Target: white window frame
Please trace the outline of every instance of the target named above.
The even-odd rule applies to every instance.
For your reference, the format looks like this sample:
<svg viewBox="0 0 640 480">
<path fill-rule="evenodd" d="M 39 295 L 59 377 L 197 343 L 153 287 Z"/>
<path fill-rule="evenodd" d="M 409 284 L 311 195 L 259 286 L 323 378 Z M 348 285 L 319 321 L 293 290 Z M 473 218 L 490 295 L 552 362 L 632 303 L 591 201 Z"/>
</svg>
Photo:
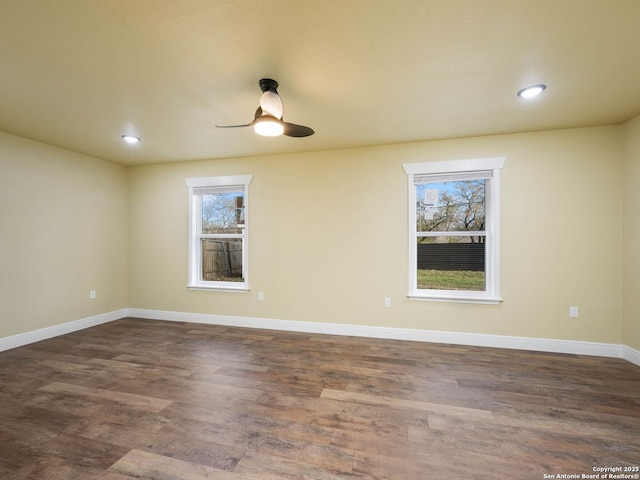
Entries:
<svg viewBox="0 0 640 480">
<path fill-rule="evenodd" d="M 232 176 L 200 177 L 186 178 L 185 181 L 189 189 L 189 274 L 187 288 L 201 290 L 213 290 L 243 292 L 249 291 L 248 252 L 249 208 L 249 185 L 252 179 L 252 175 L 236 175 Z M 242 261 L 244 282 L 206 281 L 201 279 L 202 265 L 201 239 L 202 224 L 202 204 L 201 195 L 196 194 L 196 189 L 211 187 L 238 187 L 244 189 L 244 228 L 242 233 L 225 235 L 223 237 L 243 238 Z"/>
<path fill-rule="evenodd" d="M 497 304 L 502 301 L 500 291 L 500 170 L 504 165 L 506 157 L 490 157 L 484 158 L 414 163 L 402 164 L 408 179 L 409 244 L 409 286 L 408 297 L 415 300 L 492 304 Z M 458 174 L 468 174 L 491 171 L 490 184 L 485 196 L 485 210 L 486 214 L 485 225 L 485 277 L 486 287 L 484 291 L 423 289 L 417 289 L 417 246 L 415 182 L 415 176 Z"/>
</svg>

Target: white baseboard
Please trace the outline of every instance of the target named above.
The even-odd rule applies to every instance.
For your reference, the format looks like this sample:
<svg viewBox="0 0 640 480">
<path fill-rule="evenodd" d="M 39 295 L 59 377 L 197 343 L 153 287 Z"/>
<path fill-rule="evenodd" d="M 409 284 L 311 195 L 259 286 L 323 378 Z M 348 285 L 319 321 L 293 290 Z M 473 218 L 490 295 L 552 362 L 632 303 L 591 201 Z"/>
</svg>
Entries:
<svg viewBox="0 0 640 480">
<path fill-rule="evenodd" d="M 623 351 L 622 358 L 623 358 L 628 361 L 637 365 L 640 366 L 640 351 L 634 349 L 628 346 L 624 345 L 623 347 Z"/>
<path fill-rule="evenodd" d="M 328 323 L 306 322 L 258 318 L 150 310 L 129 308 L 129 316 L 138 318 L 242 327 L 324 334 L 416 341 L 499 348 L 540 351 L 558 353 L 623 358 L 640 366 L 640 353 L 624 345 L 603 343 L 508 336 L 395 328 Z"/>
<path fill-rule="evenodd" d="M 127 317 L 180 322 L 184 322 L 309 333 L 378 338 L 474 346 L 540 351 L 546 352 L 622 358 L 640 367 L 640 351 L 634 349 L 625 345 L 563 340 L 481 334 L 424 330 L 298 321 L 179 312 L 129 308 L 118 310 L 0 339 L 0 351 L 7 350 L 105 323 Z"/>
<path fill-rule="evenodd" d="M 128 315 L 128 309 L 122 309 L 69 322 L 19 334 L 8 337 L 0 338 L 0 351 L 3 351 L 33 343 L 87 328 L 95 326 L 122 318 Z"/>
</svg>

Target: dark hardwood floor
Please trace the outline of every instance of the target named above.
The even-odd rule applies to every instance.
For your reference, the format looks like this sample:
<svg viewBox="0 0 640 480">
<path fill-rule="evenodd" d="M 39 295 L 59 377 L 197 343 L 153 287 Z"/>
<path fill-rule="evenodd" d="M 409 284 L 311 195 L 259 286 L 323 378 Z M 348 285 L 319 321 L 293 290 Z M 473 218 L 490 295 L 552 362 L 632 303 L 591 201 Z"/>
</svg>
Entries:
<svg viewBox="0 0 640 480">
<path fill-rule="evenodd" d="M 597 467 L 628 467 L 629 476 L 640 473 L 640 368 L 623 360 L 592 357 L 246 329 L 134 319 L 122 320 L 0 353 L 0 478 L 4 480 L 36 480 L 215 479 L 232 480 L 279 479 L 508 479 L 589 478 Z"/>
</svg>

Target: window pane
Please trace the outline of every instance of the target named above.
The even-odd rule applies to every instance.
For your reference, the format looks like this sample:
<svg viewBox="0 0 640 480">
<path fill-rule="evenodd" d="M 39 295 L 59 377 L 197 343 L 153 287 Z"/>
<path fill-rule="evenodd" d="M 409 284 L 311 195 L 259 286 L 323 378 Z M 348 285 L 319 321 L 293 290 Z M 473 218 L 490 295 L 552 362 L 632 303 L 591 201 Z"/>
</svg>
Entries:
<svg viewBox="0 0 640 480">
<path fill-rule="evenodd" d="M 209 281 L 243 282 L 243 239 L 239 238 L 232 239 L 201 239 L 202 265 L 202 281 Z"/>
<path fill-rule="evenodd" d="M 238 191 L 219 193 L 208 193 L 202 195 L 202 234 L 208 234 L 233 233 L 242 233 L 244 226 L 244 191 L 239 187 Z"/>
<path fill-rule="evenodd" d="M 486 286 L 485 251 L 485 237 L 473 237 L 443 236 L 441 237 L 422 237 L 418 239 L 417 250 L 417 289 L 485 291 Z"/>
<path fill-rule="evenodd" d="M 486 179 L 472 179 L 416 184 L 416 232 L 449 231 L 485 231 L 485 213 Z"/>
</svg>

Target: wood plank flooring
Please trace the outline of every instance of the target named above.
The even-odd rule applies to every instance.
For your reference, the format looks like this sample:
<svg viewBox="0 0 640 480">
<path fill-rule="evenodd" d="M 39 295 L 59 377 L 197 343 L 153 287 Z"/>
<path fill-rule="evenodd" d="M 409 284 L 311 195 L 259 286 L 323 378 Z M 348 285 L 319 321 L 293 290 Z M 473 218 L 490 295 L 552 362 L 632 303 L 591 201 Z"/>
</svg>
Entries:
<svg viewBox="0 0 640 480">
<path fill-rule="evenodd" d="M 129 318 L 0 353 L 0 480 L 33 480 L 220 479 L 224 480 L 337 479 L 507 479 L 582 478 L 594 474 L 594 467 L 628 467 L 630 475 L 640 474 L 640 368 L 623 360 L 592 357 L 234 328 Z"/>
</svg>

